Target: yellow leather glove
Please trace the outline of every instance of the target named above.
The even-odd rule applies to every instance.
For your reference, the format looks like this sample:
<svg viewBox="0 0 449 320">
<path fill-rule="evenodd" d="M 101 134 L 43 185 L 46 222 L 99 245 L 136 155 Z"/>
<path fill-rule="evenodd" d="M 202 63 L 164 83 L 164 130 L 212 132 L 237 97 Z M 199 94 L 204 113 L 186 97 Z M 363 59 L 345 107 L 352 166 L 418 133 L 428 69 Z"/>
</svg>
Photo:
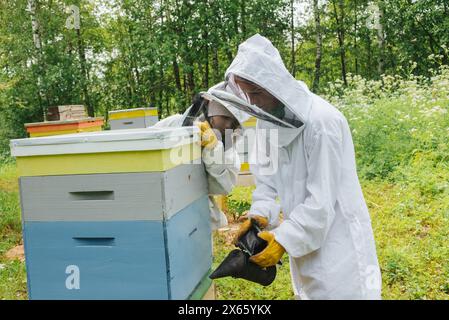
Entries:
<svg viewBox="0 0 449 320">
<path fill-rule="evenodd" d="M 251 216 L 246 220 L 242 223 L 235 237 L 234 236 L 233 244 L 236 245 L 241 237 L 245 234 L 247 233 L 251 226 L 251 219 L 257 220 L 256 221 L 261 229 L 265 229 L 268 225 L 268 221 L 265 217 L 259 216 Z"/>
<path fill-rule="evenodd" d="M 218 140 L 214 132 L 207 121 L 202 121 L 204 122 L 199 122 L 196 124 L 200 130 L 201 132 L 201 146 L 206 148 L 208 149 L 212 149 L 217 145 L 218 141 Z"/>
<path fill-rule="evenodd" d="M 267 247 L 262 251 L 254 256 L 250 257 L 250 261 L 262 267 L 267 267 L 274 266 L 281 258 L 285 251 L 284 247 L 276 241 L 274 236 L 272 233 L 265 231 L 258 233 L 258 236 L 268 242 Z"/>
</svg>

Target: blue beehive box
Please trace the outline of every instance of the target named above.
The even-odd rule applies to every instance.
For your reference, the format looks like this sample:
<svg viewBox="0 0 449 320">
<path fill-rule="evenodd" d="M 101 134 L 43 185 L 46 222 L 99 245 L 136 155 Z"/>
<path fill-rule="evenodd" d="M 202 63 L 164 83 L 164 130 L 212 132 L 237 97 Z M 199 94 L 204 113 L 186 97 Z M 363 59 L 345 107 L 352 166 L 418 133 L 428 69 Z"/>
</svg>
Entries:
<svg viewBox="0 0 449 320">
<path fill-rule="evenodd" d="M 187 299 L 198 295 L 198 288 L 207 288 L 209 283 L 207 277 L 211 267 L 212 255 L 206 176 L 200 158 L 199 134 L 197 128 L 162 129 L 150 128 L 11 140 L 12 154 L 16 157 L 20 179 L 21 203 L 29 299 Z"/>
</svg>

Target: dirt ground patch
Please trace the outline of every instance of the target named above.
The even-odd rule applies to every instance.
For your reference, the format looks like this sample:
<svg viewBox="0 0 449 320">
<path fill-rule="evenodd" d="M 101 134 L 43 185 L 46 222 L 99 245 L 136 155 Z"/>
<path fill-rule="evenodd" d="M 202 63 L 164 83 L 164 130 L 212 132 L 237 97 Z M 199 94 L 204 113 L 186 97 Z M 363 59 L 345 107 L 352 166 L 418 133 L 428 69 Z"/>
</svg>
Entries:
<svg viewBox="0 0 449 320">
<path fill-rule="evenodd" d="M 24 246 L 22 245 L 18 245 L 7 251 L 4 255 L 6 259 L 11 260 L 18 260 L 22 262 L 25 260 L 24 250 Z"/>
</svg>

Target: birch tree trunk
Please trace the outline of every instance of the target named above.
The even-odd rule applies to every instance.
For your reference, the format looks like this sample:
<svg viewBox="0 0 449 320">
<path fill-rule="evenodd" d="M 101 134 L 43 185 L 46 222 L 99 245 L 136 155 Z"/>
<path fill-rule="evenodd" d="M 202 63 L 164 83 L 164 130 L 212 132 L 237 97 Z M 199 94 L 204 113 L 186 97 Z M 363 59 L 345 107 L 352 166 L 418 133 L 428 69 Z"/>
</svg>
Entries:
<svg viewBox="0 0 449 320">
<path fill-rule="evenodd" d="M 383 21 L 384 12 L 382 0 L 380 0 L 379 3 L 378 17 L 376 23 L 377 21 L 377 31 L 378 47 L 379 51 L 378 70 L 378 74 L 380 75 L 384 74 L 385 68 L 385 44 L 384 29 L 382 21 Z"/>
<path fill-rule="evenodd" d="M 40 107 L 42 111 L 44 121 L 48 120 L 47 119 L 47 108 L 49 105 L 48 97 L 46 95 L 43 88 L 44 85 L 43 80 L 44 71 L 42 59 L 42 43 L 40 33 L 40 25 L 37 16 L 36 12 L 37 2 L 36 0 L 28 0 L 28 5 L 27 10 L 30 14 L 32 30 L 33 39 L 35 50 L 35 63 L 37 66 L 37 86 L 38 90 L 39 100 Z M 44 100 L 46 100 L 46 104 L 45 106 Z"/>
<path fill-rule="evenodd" d="M 345 86 L 347 85 L 346 57 L 345 40 L 345 13 L 344 0 L 339 0 L 338 8 L 337 10 L 336 0 L 332 0 L 332 2 L 334 13 L 334 17 L 336 21 L 337 27 L 337 32 L 339 47 L 340 56 L 341 64 L 341 75 Z M 340 16 L 338 12 L 338 11 L 340 11 Z"/>
<path fill-rule="evenodd" d="M 291 33 L 291 74 L 295 77 L 296 70 L 295 51 L 295 34 L 294 15 L 294 0 L 291 0 L 290 4 L 291 8 L 290 7 L 291 11 L 290 13 L 291 15 L 291 21 L 290 25 Z"/>
<path fill-rule="evenodd" d="M 313 0 L 313 11 L 315 23 L 316 39 L 316 45 L 315 68 L 314 78 L 313 82 L 312 89 L 316 94 L 319 90 L 319 84 L 321 72 L 322 49 L 322 37 L 320 13 L 318 0 Z"/>
</svg>

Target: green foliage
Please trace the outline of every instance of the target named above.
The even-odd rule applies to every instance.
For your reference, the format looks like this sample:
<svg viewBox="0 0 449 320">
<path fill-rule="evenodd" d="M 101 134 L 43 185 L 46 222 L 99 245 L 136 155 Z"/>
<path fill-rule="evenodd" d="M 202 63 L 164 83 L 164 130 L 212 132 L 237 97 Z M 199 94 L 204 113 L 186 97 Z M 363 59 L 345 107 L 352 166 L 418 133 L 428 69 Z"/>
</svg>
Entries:
<svg viewBox="0 0 449 320">
<path fill-rule="evenodd" d="M 432 160 L 435 166 L 445 166 L 448 162 L 448 150 L 447 141 L 449 137 L 449 95 L 447 90 L 449 83 L 449 67 L 442 66 L 434 72 L 430 79 L 412 76 L 406 78 L 385 76 L 379 81 L 367 81 L 358 76 L 350 76 L 347 89 L 338 82 L 330 87 L 326 94 L 330 100 L 344 113 L 349 122 L 353 135 L 359 172 L 366 179 L 387 178 L 393 181 L 401 180 L 395 170 L 401 166 L 420 160 L 423 154 L 427 154 Z"/>
<path fill-rule="evenodd" d="M 357 157 L 358 171 L 371 216 L 383 281 L 382 295 L 384 299 L 449 299 L 449 232 L 449 148 L 447 142 L 449 138 L 449 68 L 443 66 L 433 72 L 430 79 L 412 76 L 406 78 L 385 76 L 380 81 L 366 80 L 356 76 L 350 76 L 346 89 L 339 81 L 330 86 L 326 96 L 346 115 L 352 130 Z M 259 294 L 241 287 L 237 281 L 227 279 L 219 283 L 219 289 L 224 290 L 223 298 L 254 296 Z M 239 187 L 231 194 L 230 207 L 242 204 L 249 206 L 251 197 L 249 189 Z M 232 289 L 233 284 L 239 286 L 238 294 Z"/>
<path fill-rule="evenodd" d="M 227 203 L 228 213 L 232 215 L 235 221 L 241 216 L 245 214 L 245 212 L 249 210 L 251 205 L 251 197 L 254 187 L 252 186 L 244 187 L 240 186 L 234 188 L 230 194 L 226 198 Z"/>
<path fill-rule="evenodd" d="M 364 181 L 362 185 L 372 218 L 372 222 L 377 248 L 377 252 L 382 273 L 384 299 L 449 299 L 449 293 L 447 289 L 449 285 L 449 268 L 447 264 L 449 257 L 449 250 L 447 245 L 449 238 L 447 231 L 449 227 L 449 198 L 447 194 L 434 197 L 424 196 L 417 190 L 413 184 L 409 185 L 405 183 L 394 185 L 387 182 L 375 181 Z M 433 172 L 427 169 L 424 174 L 432 176 Z"/>
<path fill-rule="evenodd" d="M 42 46 L 37 49 L 34 45 L 30 11 L 26 9 L 30 0 L 0 1 L 0 155 L 9 153 L 8 141 L 13 138 L 26 137 L 23 123 L 43 121 L 46 107 L 61 104 L 87 104 L 97 116 L 105 116 L 109 110 L 148 106 L 157 107 L 162 117 L 185 110 L 189 105 L 193 94 L 223 80 L 224 73 L 235 55 L 239 44 L 253 34 L 260 33 L 270 39 L 278 49 L 287 67 L 295 77 L 312 85 L 316 72 L 317 30 L 314 17 L 309 5 L 301 6 L 292 26 L 291 0 L 261 0 L 243 1 L 227 0 L 159 1 L 153 0 L 99 1 L 75 0 L 36 1 L 36 14 Z M 315 89 L 322 92 L 326 84 L 351 73 L 370 79 L 379 79 L 382 73 L 407 77 L 411 74 L 429 76 L 441 64 L 448 64 L 448 38 L 449 18 L 447 1 L 402 1 L 333 0 L 320 3 L 318 12 L 321 18 L 322 58 L 320 71 L 321 85 Z M 372 3 L 378 4 L 384 13 L 379 21 L 384 33 L 384 45 L 379 44 L 379 32 L 367 24 L 373 14 Z M 69 5 L 75 5 L 80 9 L 81 23 L 80 33 L 65 26 L 70 15 L 66 10 Z M 345 43 L 338 43 L 337 36 L 343 32 Z M 346 69 L 342 70 L 342 52 Z M 313 1 L 300 1 L 308 5 Z M 383 61 L 384 68 L 377 67 Z"/>
<path fill-rule="evenodd" d="M 34 45 L 30 14 L 26 9 L 29 0 L 0 1 L 0 298 L 26 299 L 25 263 L 6 260 L 3 253 L 21 243 L 20 210 L 14 161 L 9 156 L 9 140 L 26 136 L 24 123 L 42 121 L 45 109 L 51 105 L 84 103 L 88 97 L 96 115 L 106 115 L 108 110 L 150 106 L 157 107 L 162 117 L 185 110 L 194 93 L 221 81 L 241 42 L 256 32 L 266 36 L 276 45 L 288 69 L 294 71 L 294 76 L 311 84 L 315 77 L 317 29 L 312 15 L 307 11 L 300 25 L 293 26 L 296 52 L 291 49 L 290 0 L 220 1 L 165 1 L 143 0 L 107 1 L 37 1 L 36 16 L 41 27 L 42 49 L 37 51 Z M 377 30 L 367 27 L 372 1 L 332 0 L 320 4 L 323 45 L 319 88 L 347 117 L 352 131 L 359 174 L 370 210 L 383 279 L 383 297 L 387 299 L 449 299 L 449 293 L 449 143 L 449 49 L 449 7 L 446 0 L 402 1 L 376 1 L 384 14 L 380 22 L 385 36 L 383 46 Z M 292 294 L 287 256 L 274 284 L 265 289 L 242 280 L 222 279 L 217 281 L 220 299 L 292 299 Z M 227 199 L 228 210 L 236 219 L 250 208 L 252 187 L 238 187 Z M 66 28 L 66 6 L 75 4 L 81 9 L 81 33 Z M 215 267 L 232 248 L 222 234 L 215 234 Z M 83 74 L 80 47 L 85 49 L 87 74 Z M 343 78 L 342 52 L 346 63 L 346 84 L 337 78 Z M 344 33 L 345 44 L 340 44 L 336 36 Z"/>
<path fill-rule="evenodd" d="M 21 225 L 20 208 L 18 195 L 17 174 L 14 164 L 2 164 L 0 167 L 0 256 L 13 246 L 19 244 L 21 240 Z"/>
<path fill-rule="evenodd" d="M 27 298 L 26 279 L 26 275 L 25 264 L 17 260 L 12 261 L 4 262 L 0 259 L 0 300 L 22 300 Z"/>
<path fill-rule="evenodd" d="M 18 195 L 17 174 L 14 164 L 9 163 L 5 164 L 0 162 L 0 299 L 24 299 L 27 297 L 26 286 L 26 280 L 25 263 L 17 260 L 11 261 L 4 258 L 4 254 L 12 248 L 20 244 L 22 240 L 20 210 Z"/>
</svg>

